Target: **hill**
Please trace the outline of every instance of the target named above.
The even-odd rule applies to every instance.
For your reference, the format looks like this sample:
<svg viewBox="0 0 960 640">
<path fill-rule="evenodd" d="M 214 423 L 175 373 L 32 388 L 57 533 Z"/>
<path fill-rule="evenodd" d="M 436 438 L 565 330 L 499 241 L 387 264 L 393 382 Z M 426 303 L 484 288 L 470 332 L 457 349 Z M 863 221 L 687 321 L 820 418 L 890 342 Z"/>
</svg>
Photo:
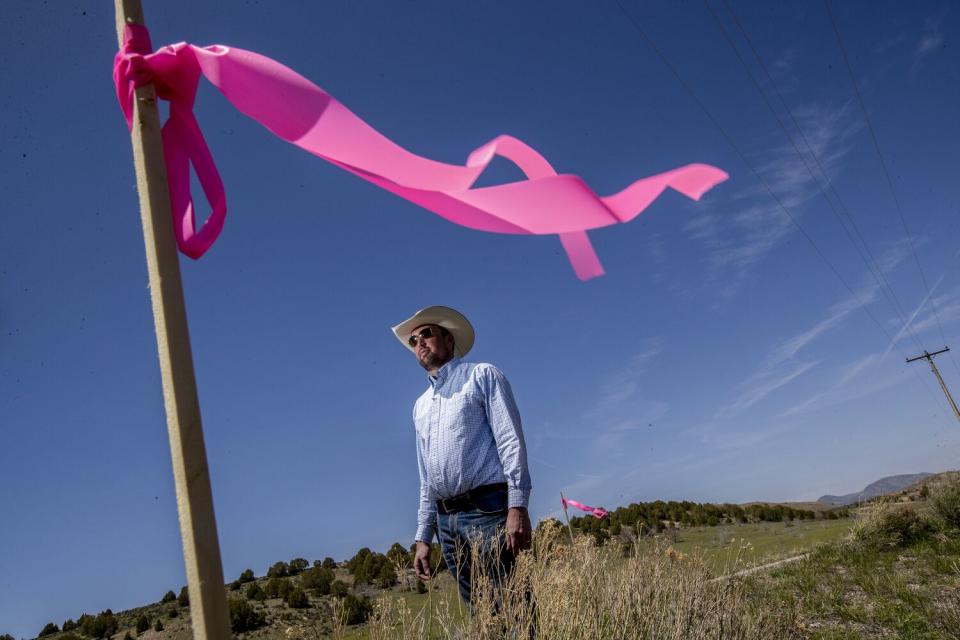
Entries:
<svg viewBox="0 0 960 640">
<path fill-rule="evenodd" d="M 933 475 L 929 473 L 919 473 L 917 474 L 907 474 L 884 477 L 868 485 L 861 491 L 844 495 L 825 495 L 819 498 L 819 502 L 834 505 L 848 505 L 868 500 L 883 495 L 898 492 L 920 481 Z"/>
</svg>

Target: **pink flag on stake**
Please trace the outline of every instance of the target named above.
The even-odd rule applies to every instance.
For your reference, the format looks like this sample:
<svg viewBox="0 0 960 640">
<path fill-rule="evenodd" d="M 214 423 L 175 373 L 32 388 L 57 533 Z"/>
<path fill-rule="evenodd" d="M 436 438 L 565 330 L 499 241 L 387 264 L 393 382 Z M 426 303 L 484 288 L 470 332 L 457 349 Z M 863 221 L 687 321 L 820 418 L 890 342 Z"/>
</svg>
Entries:
<svg viewBox="0 0 960 640">
<path fill-rule="evenodd" d="M 180 250 L 191 258 L 199 258 L 211 247 L 223 227 L 227 207 L 223 184 L 192 110 L 200 76 L 206 77 L 233 105 L 279 137 L 382 188 L 419 205 L 452 222 L 473 229 L 497 233 L 557 234 L 577 275 L 582 281 L 605 273 L 585 231 L 632 220 L 669 187 L 695 200 L 729 175 L 711 165 L 691 164 L 639 180 L 608 197 L 597 196 L 579 176 L 557 173 L 542 155 L 516 138 L 503 134 L 473 151 L 463 166 L 434 161 L 410 152 L 389 140 L 319 87 L 282 64 L 256 53 L 220 45 L 202 47 L 181 43 L 163 47 L 153 54 L 148 32 L 142 25 L 125 25 L 124 44 L 114 61 L 114 78 L 120 103 L 129 125 L 132 120 L 133 87 L 154 83 L 159 97 L 170 101 L 170 114 L 162 133 L 176 237 Z M 512 161 L 527 175 L 527 180 L 481 188 L 472 185 L 497 154 Z M 190 185 L 191 162 L 213 211 L 197 231 Z"/>
<path fill-rule="evenodd" d="M 606 517 L 610 514 L 605 509 L 598 507 L 591 507 L 567 498 L 561 498 L 561 501 L 564 507 L 569 506 L 576 508 L 589 513 L 596 518 L 601 519 Z"/>
</svg>

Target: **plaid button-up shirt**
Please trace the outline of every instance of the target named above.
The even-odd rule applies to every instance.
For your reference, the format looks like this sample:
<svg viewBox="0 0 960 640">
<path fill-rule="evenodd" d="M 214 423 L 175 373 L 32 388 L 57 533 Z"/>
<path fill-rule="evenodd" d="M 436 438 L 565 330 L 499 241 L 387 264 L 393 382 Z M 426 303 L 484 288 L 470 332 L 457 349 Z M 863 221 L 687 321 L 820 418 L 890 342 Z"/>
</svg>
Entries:
<svg viewBox="0 0 960 640">
<path fill-rule="evenodd" d="M 417 440 L 417 455 L 420 478 L 420 499 L 416 540 L 430 543 L 436 531 L 436 500 L 455 496 L 482 485 L 503 482 L 508 484 L 508 507 L 527 507 L 531 486 L 520 416 L 509 383 L 503 373 L 493 365 L 485 363 L 470 363 L 454 358 L 438 370 L 437 377 L 430 377 L 431 386 L 416 400 L 413 413 Z"/>
</svg>

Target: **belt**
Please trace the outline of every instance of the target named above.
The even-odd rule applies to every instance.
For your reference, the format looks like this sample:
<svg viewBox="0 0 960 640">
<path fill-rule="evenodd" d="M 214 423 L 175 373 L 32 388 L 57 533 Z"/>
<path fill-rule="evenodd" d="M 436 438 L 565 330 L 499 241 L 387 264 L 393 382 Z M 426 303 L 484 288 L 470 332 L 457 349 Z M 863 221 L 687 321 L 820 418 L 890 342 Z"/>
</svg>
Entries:
<svg viewBox="0 0 960 640">
<path fill-rule="evenodd" d="M 438 513 L 443 514 L 450 514 L 473 509 L 478 507 L 476 500 L 497 491 L 506 491 L 508 487 L 506 482 L 483 485 L 479 486 L 466 492 L 450 498 L 438 499 L 436 503 Z M 506 508 L 506 502 L 503 507 Z"/>
</svg>

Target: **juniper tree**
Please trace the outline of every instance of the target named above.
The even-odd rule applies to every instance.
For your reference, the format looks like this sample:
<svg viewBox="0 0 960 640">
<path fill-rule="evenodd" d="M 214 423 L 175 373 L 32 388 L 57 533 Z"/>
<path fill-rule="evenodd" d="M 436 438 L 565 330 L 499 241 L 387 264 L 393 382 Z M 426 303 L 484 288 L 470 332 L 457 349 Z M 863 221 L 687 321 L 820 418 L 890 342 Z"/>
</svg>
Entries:
<svg viewBox="0 0 960 640">
<path fill-rule="evenodd" d="M 306 559 L 297 557 L 291 560 L 288 566 L 288 575 L 293 576 L 300 574 L 310 565 Z"/>
</svg>

